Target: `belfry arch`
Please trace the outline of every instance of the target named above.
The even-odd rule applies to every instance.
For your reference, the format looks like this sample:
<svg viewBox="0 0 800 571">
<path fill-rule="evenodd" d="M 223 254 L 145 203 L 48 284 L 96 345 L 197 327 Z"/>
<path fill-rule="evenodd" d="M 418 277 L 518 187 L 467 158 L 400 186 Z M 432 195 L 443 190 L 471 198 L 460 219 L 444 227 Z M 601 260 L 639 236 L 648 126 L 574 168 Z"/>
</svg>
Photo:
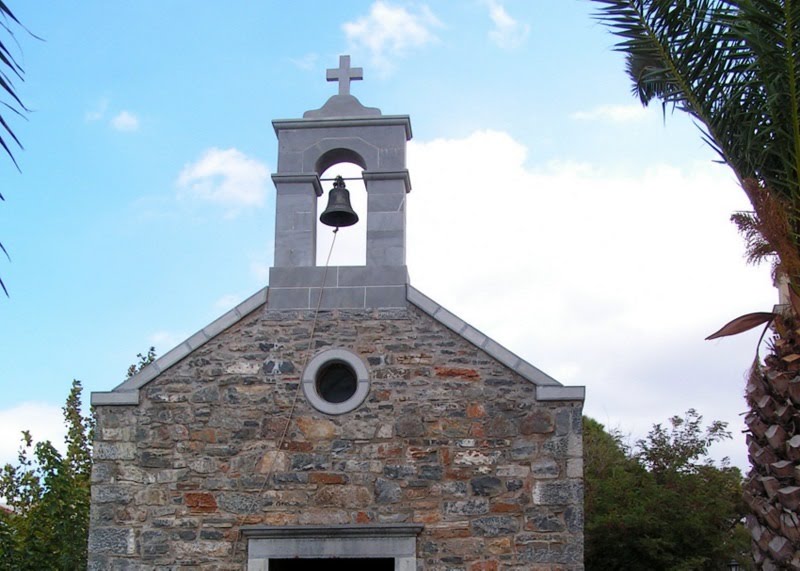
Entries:
<svg viewBox="0 0 800 571">
<path fill-rule="evenodd" d="M 323 266 L 327 264 L 334 266 L 366 266 L 366 239 L 368 220 L 367 192 L 363 177 L 363 167 L 357 163 L 348 160 L 346 155 L 344 161 L 338 161 L 319 172 L 323 193 L 318 199 L 316 266 Z M 330 203 L 330 195 L 337 176 L 343 176 L 348 191 L 351 206 L 360 220 L 354 225 L 336 230 L 319 219 Z"/>
<path fill-rule="evenodd" d="M 318 291 L 326 275 L 321 308 L 405 307 L 405 289 L 408 279 L 406 264 L 406 219 L 405 196 L 411 188 L 406 162 L 406 146 L 412 135 L 408 115 L 385 116 L 379 109 L 363 106 L 349 91 L 349 80 L 356 77 L 349 75 L 345 85 L 319 109 L 306 112 L 302 119 L 273 120 L 279 146 L 277 172 L 272 176 L 276 189 L 276 215 L 274 264 L 270 271 L 270 288 L 269 307 L 276 309 L 307 309 L 312 307 L 312 290 Z M 327 202 L 319 199 L 327 189 L 319 175 L 331 166 L 342 162 L 350 162 L 360 166 L 367 194 L 366 233 L 366 256 L 364 266 L 339 266 L 332 268 L 325 274 L 317 266 L 317 218 Z"/>
</svg>

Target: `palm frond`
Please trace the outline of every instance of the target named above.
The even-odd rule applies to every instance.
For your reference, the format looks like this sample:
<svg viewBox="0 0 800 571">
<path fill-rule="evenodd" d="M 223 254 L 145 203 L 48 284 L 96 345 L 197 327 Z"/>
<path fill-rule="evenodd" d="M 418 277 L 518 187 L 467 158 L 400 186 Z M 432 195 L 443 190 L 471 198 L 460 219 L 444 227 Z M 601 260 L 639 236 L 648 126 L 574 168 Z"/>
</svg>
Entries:
<svg viewBox="0 0 800 571">
<path fill-rule="evenodd" d="M 763 235 L 759 228 L 762 224 L 755 212 L 737 212 L 731 215 L 731 221 L 736 225 L 739 232 L 744 238 L 746 246 L 746 256 L 747 262 L 754 265 L 769 260 L 774 264 L 776 256 L 776 251 Z"/>
<path fill-rule="evenodd" d="M 690 114 L 703 132 L 703 138 L 732 169 L 745 190 L 760 220 L 782 231 L 762 233 L 786 267 L 793 266 L 800 243 L 800 0 L 593 0 L 601 6 L 597 17 L 619 37 L 616 48 L 628 55 L 628 70 L 635 94 L 645 105 L 658 98 L 665 109 L 679 110 Z M 774 223 L 776 211 L 786 218 L 779 224 Z M 800 283 L 800 273 L 793 273 L 789 278 Z M 763 200 L 764 193 L 773 195 L 774 201 Z"/>
<path fill-rule="evenodd" d="M 753 174 L 738 161 L 738 156 L 729 145 L 731 138 L 727 130 L 733 116 L 743 119 L 749 108 L 741 104 L 739 76 L 748 70 L 743 41 L 731 31 L 731 18 L 734 9 L 728 0 L 696 0 L 692 1 L 656 0 L 594 0 L 603 7 L 596 16 L 621 38 L 614 48 L 627 54 L 627 70 L 632 82 L 632 89 L 645 106 L 655 99 L 661 100 L 664 111 L 675 109 L 689 113 L 702 129 L 704 138 L 726 163 L 732 166 L 740 180 Z"/>
<path fill-rule="evenodd" d="M 9 49 L 4 41 L 0 38 L 0 94 L 5 94 L 7 100 L 2 102 L 4 107 L 21 116 L 28 110 L 17 93 L 14 77 L 20 81 L 24 81 L 24 70 Z M 21 149 L 22 145 L 0 113 L 0 124 L 3 128 L 0 132 L 0 145 L 19 171 L 19 166 L 10 145 L 12 141 Z M 22 25 L 4 1 L 0 0 L 0 25 L 8 38 L 16 42 L 13 30 L 6 22 L 12 22 L 18 26 Z"/>
</svg>

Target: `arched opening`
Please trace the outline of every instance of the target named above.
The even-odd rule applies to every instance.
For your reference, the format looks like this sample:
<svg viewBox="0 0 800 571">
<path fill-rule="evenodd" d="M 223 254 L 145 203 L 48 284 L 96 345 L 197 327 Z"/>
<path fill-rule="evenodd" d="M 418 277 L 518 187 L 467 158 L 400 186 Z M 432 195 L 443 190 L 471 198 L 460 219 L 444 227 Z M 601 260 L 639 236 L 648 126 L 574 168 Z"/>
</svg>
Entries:
<svg viewBox="0 0 800 571">
<path fill-rule="evenodd" d="M 320 165 L 326 169 L 321 174 L 323 193 L 318 202 L 318 213 L 323 213 L 328 203 L 328 194 L 333 185 L 333 179 L 337 176 L 343 176 L 350 195 L 351 206 L 360 219 L 357 224 L 339 229 L 329 263 L 332 266 L 366 266 L 367 193 L 362 176 L 362 167 L 352 162 L 341 162 L 325 165 L 320 158 Z M 332 228 L 321 223 L 318 218 L 317 223 L 316 266 L 324 266 L 330 251 L 334 235 Z M 341 157 L 356 159 L 357 155 L 350 153 Z M 331 152 L 324 156 L 331 160 Z"/>
</svg>

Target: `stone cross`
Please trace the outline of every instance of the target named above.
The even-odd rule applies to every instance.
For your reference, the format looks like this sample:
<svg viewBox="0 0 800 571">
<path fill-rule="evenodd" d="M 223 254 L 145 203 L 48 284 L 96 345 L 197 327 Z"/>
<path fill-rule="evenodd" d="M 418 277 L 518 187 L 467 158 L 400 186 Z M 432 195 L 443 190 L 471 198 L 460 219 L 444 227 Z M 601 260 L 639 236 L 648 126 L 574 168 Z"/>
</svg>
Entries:
<svg viewBox="0 0 800 571">
<path fill-rule="evenodd" d="M 339 81 L 339 95 L 350 95 L 350 82 L 354 80 L 363 80 L 363 69 L 359 67 L 354 69 L 350 67 L 350 55 L 341 55 L 339 58 L 339 68 L 327 69 L 327 73 L 326 77 L 327 81 Z"/>
</svg>

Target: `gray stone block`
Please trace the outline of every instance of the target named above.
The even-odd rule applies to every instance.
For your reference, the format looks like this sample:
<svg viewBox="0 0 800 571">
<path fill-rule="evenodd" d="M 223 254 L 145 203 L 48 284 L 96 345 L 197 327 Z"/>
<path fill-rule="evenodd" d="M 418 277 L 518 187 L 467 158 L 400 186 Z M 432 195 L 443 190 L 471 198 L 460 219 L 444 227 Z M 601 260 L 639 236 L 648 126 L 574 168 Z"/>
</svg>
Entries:
<svg viewBox="0 0 800 571">
<path fill-rule="evenodd" d="M 89 549 L 92 553 L 125 555 L 134 553 L 134 533 L 132 529 L 104 527 L 100 528 L 94 527 L 91 531 L 89 538 Z"/>
<path fill-rule="evenodd" d="M 444 502 L 443 507 L 445 516 L 464 516 L 483 515 L 489 513 L 490 506 L 488 498 L 472 498 L 467 500 L 449 501 Z"/>
<path fill-rule="evenodd" d="M 561 384 L 557 381 L 539 369 L 535 367 L 526 361 L 520 359 L 516 367 L 516 370 L 520 375 L 538 385 L 550 385 L 561 386 Z"/>
<path fill-rule="evenodd" d="M 271 288 L 269 292 L 268 303 L 268 310 L 299 309 L 310 309 L 310 303 L 309 288 Z"/>
<path fill-rule="evenodd" d="M 378 478 L 375 483 L 375 499 L 377 503 L 382 504 L 395 503 L 401 500 L 402 493 L 399 484 L 382 478 Z"/>
<path fill-rule="evenodd" d="M 435 313 L 435 318 L 442 324 L 457 333 L 461 333 L 467 325 L 464 321 L 459 318 L 454 314 L 442 307 Z"/>
<path fill-rule="evenodd" d="M 139 394 L 138 390 L 132 390 L 128 391 L 108 391 L 104 392 L 100 391 L 91 392 L 91 402 L 92 406 L 99 406 L 110 405 L 114 406 L 123 405 L 139 405 Z"/>
<path fill-rule="evenodd" d="M 404 210 L 405 202 L 406 198 L 404 194 L 398 193 L 384 193 L 380 194 L 377 193 L 368 195 L 368 212 L 396 212 Z"/>
<path fill-rule="evenodd" d="M 518 356 L 495 341 L 487 337 L 487 341 L 484 343 L 483 348 L 488 354 L 508 367 L 515 370 L 521 360 Z"/>
<path fill-rule="evenodd" d="M 495 537 L 513 534 L 520 530 L 520 523 L 516 518 L 507 516 L 487 516 L 473 519 L 470 526 L 474 535 L 489 537 Z"/>
<path fill-rule="evenodd" d="M 373 231 L 389 232 L 392 231 L 403 231 L 405 227 L 405 212 L 374 212 L 370 211 L 368 215 L 367 226 L 368 224 L 368 232 Z"/>
<path fill-rule="evenodd" d="M 325 277 L 325 287 L 337 287 L 337 280 L 338 268 L 334 267 L 329 267 L 327 271 L 327 275 L 324 267 L 311 266 L 312 267 L 272 267 L 269 271 L 269 284 L 271 288 L 275 288 L 320 287 Z"/>
<path fill-rule="evenodd" d="M 421 292 L 409 284 L 406 290 L 407 300 L 429 315 L 433 317 L 441 307 L 441 306 L 426 296 Z"/>
<path fill-rule="evenodd" d="M 403 265 L 397 266 L 380 266 L 370 265 L 368 266 L 338 267 L 338 285 L 342 287 L 355 286 L 384 286 L 401 285 L 405 286 L 408 280 L 408 276 L 407 267 Z"/>
<path fill-rule="evenodd" d="M 532 492 L 533 505 L 580 505 L 583 501 L 583 483 L 579 480 L 555 480 L 551 481 L 537 482 Z"/>
<path fill-rule="evenodd" d="M 378 286 L 374 287 L 366 287 L 365 308 L 398 308 L 405 307 L 407 303 L 406 296 L 405 286 Z"/>
<path fill-rule="evenodd" d="M 129 460 L 134 458 L 136 453 L 136 448 L 135 444 L 127 442 L 108 442 L 98 441 L 94 443 L 92 455 L 95 461 L 106 460 Z"/>
<path fill-rule="evenodd" d="M 585 400 L 585 387 L 579 386 L 565 386 L 560 385 L 556 386 L 538 386 L 536 392 L 537 400 L 542 401 L 553 401 L 566 400 L 564 401 L 578 400 L 582 401 Z"/>
<path fill-rule="evenodd" d="M 348 308 L 352 309 L 365 307 L 365 297 L 366 293 L 364 287 L 352 287 L 344 288 L 341 287 L 337 288 L 324 288 L 322 298 L 320 305 L 320 309 L 343 309 Z M 317 307 L 320 288 L 310 288 L 311 305 L 312 309 Z"/>
</svg>

